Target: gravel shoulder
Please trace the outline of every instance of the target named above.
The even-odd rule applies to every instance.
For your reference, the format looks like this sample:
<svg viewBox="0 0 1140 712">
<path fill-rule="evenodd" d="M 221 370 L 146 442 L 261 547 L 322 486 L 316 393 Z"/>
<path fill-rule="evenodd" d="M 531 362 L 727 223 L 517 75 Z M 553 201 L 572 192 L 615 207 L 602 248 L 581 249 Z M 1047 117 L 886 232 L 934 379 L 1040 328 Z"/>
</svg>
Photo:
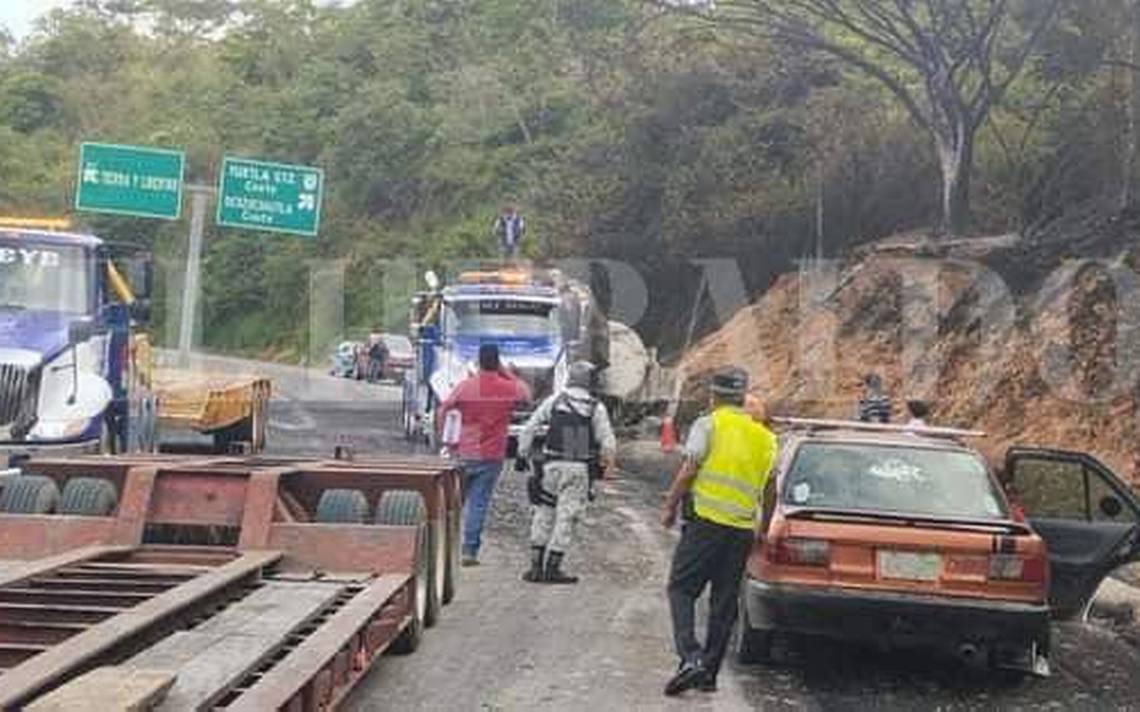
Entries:
<svg viewBox="0 0 1140 712">
<path fill-rule="evenodd" d="M 824 643 L 790 647 L 785 661 L 775 666 L 745 667 L 731 663 L 723 675 L 721 691 L 713 696 L 695 694 L 669 701 L 660 692 L 674 665 L 664 591 L 666 570 L 676 535 L 662 530 L 655 522 L 656 503 L 674 461 L 661 457 L 652 443 L 625 446 L 621 463 L 626 473 L 592 508 L 582 529 L 583 546 L 568 559 L 568 568 L 584 577 L 577 587 L 560 588 L 525 585 L 518 578 L 526 563 L 527 510 L 521 477 L 508 470 L 501 479 L 488 526 L 482 567 L 465 570 L 458 596 L 414 656 L 386 658 L 350 699 L 347 710 L 362 711 L 395 706 L 402 710 L 883 710 L 1140 710 L 1140 656 L 1134 624 L 1114 627 L 1106 622 L 1058 625 L 1053 678 L 1012 682 L 1000 676 L 973 674 L 953 662 L 918 653 L 895 653 Z"/>
</svg>

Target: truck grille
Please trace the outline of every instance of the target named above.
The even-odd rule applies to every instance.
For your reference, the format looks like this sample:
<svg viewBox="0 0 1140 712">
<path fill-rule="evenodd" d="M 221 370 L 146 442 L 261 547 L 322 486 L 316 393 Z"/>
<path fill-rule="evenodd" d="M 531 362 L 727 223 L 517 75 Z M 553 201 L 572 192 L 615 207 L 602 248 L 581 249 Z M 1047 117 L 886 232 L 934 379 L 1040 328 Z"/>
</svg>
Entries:
<svg viewBox="0 0 1140 712">
<path fill-rule="evenodd" d="M 30 425 L 34 416 L 37 395 L 38 379 L 33 371 L 23 367 L 9 364 L 0 364 L 0 428 L 9 428 L 14 425 L 23 426 Z"/>
</svg>

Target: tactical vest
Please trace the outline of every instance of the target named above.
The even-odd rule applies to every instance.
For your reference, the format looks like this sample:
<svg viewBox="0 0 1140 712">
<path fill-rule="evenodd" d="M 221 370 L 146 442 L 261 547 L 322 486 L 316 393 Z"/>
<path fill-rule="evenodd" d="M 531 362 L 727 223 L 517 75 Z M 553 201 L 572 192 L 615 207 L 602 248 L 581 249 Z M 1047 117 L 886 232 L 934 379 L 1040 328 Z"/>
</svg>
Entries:
<svg viewBox="0 0 1140 712">
<path fill-rule="evenodd" d="M 593 430 L 593 415 L 596 409 L 597 402 L 592 399 L 588 401 L 576 401 L 580 403 L 588 403 L 589 416 L 584 416 L 571 407 L 569 401 L 574 400 L 564 393 L 552 405 L 545 450 L 547 460 L 589 462 L 597 458 L 599 448 Z"/>
<path fill-rule="evenodd" d="M 777 444 L 775 436 L 765 427 L 757 423 L 747 414 L 735 408 L 723 407 L 713 412 L 709 449 L 691 489 L 693 512 L 701 519 L 733 528 L 752 529 L 755 525 L 757 508 L 768 480 L 770 470 L 775 459 Z"/>
</svg>

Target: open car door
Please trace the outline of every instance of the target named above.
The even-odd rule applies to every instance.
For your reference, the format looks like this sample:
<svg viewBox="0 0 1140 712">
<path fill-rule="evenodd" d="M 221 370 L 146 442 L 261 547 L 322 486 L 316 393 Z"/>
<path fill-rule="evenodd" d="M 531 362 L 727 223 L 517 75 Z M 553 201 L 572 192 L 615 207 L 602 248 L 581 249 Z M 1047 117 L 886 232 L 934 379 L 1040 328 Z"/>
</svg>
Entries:
<svg viewBox="0 0 1140 712">
<path fill-rule="evenodd" d="M 1018 448 L 1007 453 L 1005 474 L 1011 497 L 1023 507 L 1030 524 L 1046 542 L 1050 560 L 1050 602 L 1055 614 L 1061 617 L 1085 616 L 1094 594 L 1104 578 L 1121 565 L 1140 560 L 1140 501 L 1119 478 L 1095 458 L 1084 453 Z"/>
</svg>

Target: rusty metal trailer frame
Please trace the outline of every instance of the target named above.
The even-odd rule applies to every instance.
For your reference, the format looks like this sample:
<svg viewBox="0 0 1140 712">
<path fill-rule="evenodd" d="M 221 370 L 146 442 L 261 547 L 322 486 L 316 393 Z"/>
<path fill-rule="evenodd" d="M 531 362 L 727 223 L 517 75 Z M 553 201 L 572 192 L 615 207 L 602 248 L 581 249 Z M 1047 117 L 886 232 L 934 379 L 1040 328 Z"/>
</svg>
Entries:
<svg viewBox="0 0 1140 712">
<path fill-rule="evenodd" d="M 17 709 L 58 688 L 82 684 L 84 673 L 121 662 L 169 636 L 209 618 L 262 586 L 321 581 L 340 587 L 337 601 L 301 631 L 287 637 L 266 659 L 219 690 L 215 707 L 238 710 L 333 710 L 386 649 L 403 644 L 424 625 L 423 602 L 432 588 L 442 600 L 448 584 L 454 593 L 452 552 L 458 550 L 458 522 L 462 497 L 460 471 L 450 463 L 429 459 L 356 461 L 222 457 L 138 456 L 31 460 L 23 473 L 50 478 L 62 488 L 72 477 L 99 478 L 113 485 L 119 500 L 110 516 L 0 513 L 0 567 L 0 709 Z M 428 517 L 418 525 L 316 523 L 316 502 L 327 489 L 357 489 L 373 504 L 391 490 L 419 492 Z"/>
</svg>

